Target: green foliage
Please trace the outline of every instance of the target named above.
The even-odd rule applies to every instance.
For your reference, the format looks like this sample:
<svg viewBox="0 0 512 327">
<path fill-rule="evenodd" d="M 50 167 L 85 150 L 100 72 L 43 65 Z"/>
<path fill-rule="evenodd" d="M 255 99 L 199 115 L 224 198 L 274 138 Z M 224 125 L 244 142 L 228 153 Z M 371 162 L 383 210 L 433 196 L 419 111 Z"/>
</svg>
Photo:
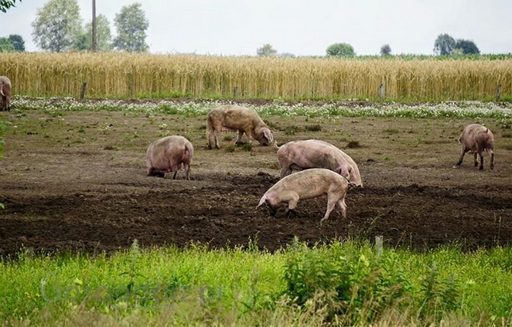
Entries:
<svg viewBox="0 0 512 327">
<path fill-rule="evenodd" d="M 381 56 L 390 56 L 391 54 L 391 46 L 390 48 L 389 44 L 386 44 L 381 47 L 380 52 Z"/>
<path fill-rule="evenodd" d="M 72 49 L 77 43 L 77 39 L 82 32 L 81 21 L 77 0 L 49 0 L 43 7 L 37 11 L 36 18 L 32 23 L 33 31 L 32 35 L 35 43 L 43 50 L 58 52 L 66 51 Z"/>
<path fill-rule="evenodd" d="M 4 14 L 7 10 L 8 9 L 15 6 L 16 0 L 0 0 L 0 11 L 4 12 Z M 19 0 L 20 2 L 23 0 Z"/>
<path fill-rule="evenodd" d="M 326 51 L 327 56 L 346 57 L 351 57 L 355 56 L 355 53 L 353 48 L 350 44 L 344 43 L 336 43 L 329 46 Z"/>
<path fill-rule="evenodd" d="M 25 42 L 21 36 L 17 34 L 12 34 L 8 37 L 15 49 L 15 51 L 20 52 L 24 52 L 25 50 Z"/>
<path fill-rule="evenodd" d="M 480 54 L 480 52 L 478 48 L 474 42 L 469 40 L 459 39 L 458 38 L 455 45 L 455 49 L 460 49 L 462 52 L 462 54 Z"/>
<path fill-rule="evenodd" d="M 14 52 L 15 50 L 15 49 L 12 43 L 9 39 L 4 37 L 0 37 L 0 53 L 3 52 Z"/>
<path fill-rule="evenodd" d="M 36 325 L 65 325 L 68 318 L 76 325 L 118 325 L 128 317 L 137 317 L 140 325 L 157 325 L 160 320 L 172 325 L 202 325 L 220 321 L 225 325 L 268 325 L 269 317 L 280 318 L 273 325 L 290 325 L 284 321 L 307 326 L 314 316 L 315 325 L 380 325 L 391 310 L 415 325 L 435 325 L 452 317 L 459 317 L 458 324 L 507 325 L 511 324 L 512 287 L 512 248 L 508 247 L 464 253 L 456 248 L 446 248 L 425 253 L 385 248 L 382 255 L 378 256 L 370 245 L 349 242 L 309 247 L 297 240 L 287 249 L 270 254 L 249 243 L 247 250 L 237 249 L 211 250 L 199 245 L 191 245 L 185 249 L 169 248 L 145 249 L 135 240 L 130 249 L 106 255 L 61 254 L 54 256 L 36 256 L 29 250 L 22 250 L 16 258 L 0 260 L 0 320 L 15 325 L 28 321 Z"/>
<path fill-rule="evenodd" d="M 264 44 L 262 47 L 257 49 L 257 55 L 260 56 L 274 56 L 277 54 L 277 50 L 276 50 L 269 44 Z"/>
<path fill-rule="evenodd" d="M 434 46 L 434 51 L 436 54 L 443 55 L 450 55 L 455 48 L 456 46 L 456 42 L 454 38 L 447 34 L 441 34 L 436 38 Z"/>
<path fill-rule="evenodd" d="M 110 28 L 110 24 L 107 17 L 101 14 L 96 17 L 96 45 L 98 51 L 108 51 L 112 50 L 113 45 L 112 44 L 112 37 Z M 87 23 L 85 26 L 85 30 L 88 35 L 86 45 L 87 49 L 92 49 L 92 23 Z"/>
<path fill-rule="evenodd" d="M 114 21 L 117 31 L 117 36 L 114 40 L 113 44 L 116 49 L 131 52 L 142 52 L 147 51 L 149 47 L 146 43 L 146 31 L 149 25 L 149 23 L 145 16 L 140 3 L 135 3 L 128 6 L 124 6 L 116 16 Z"/>
</svg>

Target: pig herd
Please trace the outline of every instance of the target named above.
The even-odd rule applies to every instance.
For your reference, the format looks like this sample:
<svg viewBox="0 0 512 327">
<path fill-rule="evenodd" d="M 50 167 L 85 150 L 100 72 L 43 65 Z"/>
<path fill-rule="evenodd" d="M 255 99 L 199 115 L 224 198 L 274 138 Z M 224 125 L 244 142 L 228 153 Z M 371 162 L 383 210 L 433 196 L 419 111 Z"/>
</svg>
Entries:
<svg viewBox="0 0 512 327">
<path fill-rule="evenodd" d="M 327 209 L 319 224 L 327 219 L 337 205 L 342 217 L 346 217 L 345 195 L 350 187 L 362 187 L 363 185 L 358 166 L 352 158 L 335 146 L 324 141 L 314 139 L 288 142 L 278 148 L 270 129 L 254 110 L 234 105 L 224 105 L 209 112 L 207 120 L 208 148 L 220 148 L 218 137 L 221 131 L 237 131 L 236 144 L 240 144 L 244 133 L 250 139 L 256 140 L 262 145 L 276 147 L 281 179 L 262 195 L 257 207 L 265 204 L 274 217 L 280 207 L 284 207 L 285 214 L 289 215 L 293 214 L 299 200 L 327 195 Z M 175 179 L 178 170 L 184 169 L 187 181 L 190 177 L 190 166 L 194 150 L 192 143 L 182 136 L 174 135 L 159 139 L 149 145 L 146 155 L 147 175 L 164 177 L 166 173 L 174 172 Z M 462 163 L 465 153 L 470 152 L 474 153 L 474 164 L 478 165 L 477 154 L 480 160 L 479 170 L 483 170 L 483 151 L 490 153 L 490 169 L 494 168 L 494 136 L 488 128 L 478 124 L 472 124 L 465 127 L 459 139 L 462 147 L 460 157 L 454 168 L 459 167 Z"/>
</svg>

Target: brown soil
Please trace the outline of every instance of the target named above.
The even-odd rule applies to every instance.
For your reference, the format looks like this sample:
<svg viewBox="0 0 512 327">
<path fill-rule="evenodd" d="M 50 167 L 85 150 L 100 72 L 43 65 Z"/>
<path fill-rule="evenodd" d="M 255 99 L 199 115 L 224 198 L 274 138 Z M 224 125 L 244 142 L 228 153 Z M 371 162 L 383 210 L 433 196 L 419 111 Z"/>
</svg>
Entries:
<svg viewBox="0 0 512 327">
<path fill-rule="evenodd" d="M 0 162 L 0 202 L 6 206 L 0 213 L 0 255 L 12 255 L 24 247 L 39 252 L 70 250 L 92 252 L 108 251 L 129 247 L 135 238 L 144 246 L 176 245 L 182 246 L 195 242 L 205 243 L 212 247 L 245 246 L 251 238 L 261 247 L 272 250 L 285 246 L 295 237 L 310 243 L 328 242 L 334 239 L 372 239 L 377 235 L 383 235 L 386 244 L 421 249 L 456 243 L 467 249 L 512 243 L 512 139 L 509 132 L 490 120 L 485 122 L 496 135 L 496 169 L 488 170 L 488 156 L 484 172 L 473 168 L 471 155 L 467 155 L 462 169 L 450 168 L 458 158 L 459 146 L 455 141 L 463 126 L 472 121 L 451 119 L 437 120 L 424 119 L 346 118 L 267 117 L 279 144 L 296 139 L 317 138 L 329 141 L 342 148 L 358 162 L 365 185 L 363 189 L 351 189 L 347 197 L 348 217 L 342 221 L 336 212 L 321 228 L 318 223 L 325 210 L 326 198 L 300 201 L 296 217 L 270 217 L 266 210 L 255 209 L 260 197 L 279 178 L 274 149 L 253 144 L 252 149 L 231 146 L 234 135 L 227 133 L 222 137 L 222 150 L 206 150 L 205 116 L 191 117 L 114 112 L 70 112 L 58 117 L 35 111 L 1 113 L 9 121 L 4 157 Z M 196 150 L 192 164 L 192 181 L 185 181 L 183 172 L 178 173 L 178 179 L 150 177 L 145 175 L 144 158 L 146 146 L 157 137 L 179 133 L 191 139 Z M 311 125 L 321 125 L 321 131 L 306 128 Z"/>
</svg>

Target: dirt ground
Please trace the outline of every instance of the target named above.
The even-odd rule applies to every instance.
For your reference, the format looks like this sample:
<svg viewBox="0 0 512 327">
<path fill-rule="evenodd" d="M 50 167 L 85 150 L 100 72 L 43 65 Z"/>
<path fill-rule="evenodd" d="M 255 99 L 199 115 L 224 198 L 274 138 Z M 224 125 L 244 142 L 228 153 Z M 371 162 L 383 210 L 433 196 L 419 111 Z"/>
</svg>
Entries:
<svg viewBox="0 0 512 327">
<path fill-rule="evenodd" d="M 0 113 L 9 125 L 5 138 L 4 158 L 0 162 L 0 201 L 5 207 L 0 213 L 0 255 L 12 255 L 24 247 L 38 252 L 71 251 L 102 252 L 128 247 L 136 238 L 143 247 L 173 244 L 184 246 L 193 242 L 205 243 L 212 247 L 245 246 L 251 239 L 261 247 L 272 251 L 287 245 L 295 236 L 310 243 L 350 239 L 373 240 L 375 235 L 383 235 L 386 245 L 424 250 L 444 244 L 456 243 L 467 249 L 512 243 L 512 131 L 492 120 L 481 121 L 493 130 L 496 137 L 496 166 L 494 171 L 489 170 L 487 155 L 484 172 L 473 168 L 472 155 L 467 155 L 461 169 L 451 168 L 459 156 L 459 146 L 456 140 L 464 125 L 475 120 L 441 119 L 342 118 L 265 117 L 280 145 L 291 140 L 313 138 L 326 140 L 342 148 L 358 162 L 365 188 L 350 190 L 347 196 L 348 218 L 341 221 L 337 212 L 320 228 L 319 222 L 325 211 L 326 197 L 299 202 L 296 218 L 271 217 L 265 209 L 255 209 L 261 195 L 278 180 L 278 166 L 274 149 L 253 143 L 251 147 L 233 147 L 234 133 L 223 133 L 221 150 L 206 150 L 206 116 L 191 117 L 115 112 L 68 112 L 58 115 L 35 111 Z M 185 181 L 181 171 L 177 180 L 146 176 L 144 161 L 147 145 L 159 137 L 173 134 L 186 135 L 195 145 L 191 181 Z"/>
</svg>

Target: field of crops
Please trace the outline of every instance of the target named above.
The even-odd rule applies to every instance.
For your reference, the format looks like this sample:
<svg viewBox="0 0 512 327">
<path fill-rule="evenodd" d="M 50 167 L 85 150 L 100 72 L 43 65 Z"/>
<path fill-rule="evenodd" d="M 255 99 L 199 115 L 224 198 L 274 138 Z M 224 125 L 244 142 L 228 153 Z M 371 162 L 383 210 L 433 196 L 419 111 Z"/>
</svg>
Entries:
<svg viewBox="0 0 512 327">
<path fill-rule="evenodd" d="M 400 57 L 387 59 L 275 58 L 160 55 L 108 53 L 100 54 L 77 53 L 53 54 L 32 53 L 14 54 L 1 53 L 0 59 L 1 74 L 9 76 L 12 81 L 15 94 L 26 96 L 66 96 L 79 97 L 83 82 L 87 83 L 86 96 L 94 98 L 172 98 L 176 97 L 197 98 L 242 99 L 327 100 L 354 99 L 381 99 L 407 102 L 453 100 L 486 100 L 498 98 L 508 100 L 512 95 L 512 58 L 493 60 L 488 58 L 444 60 L 428 59 L 407 60 Z"/>
</svg>

